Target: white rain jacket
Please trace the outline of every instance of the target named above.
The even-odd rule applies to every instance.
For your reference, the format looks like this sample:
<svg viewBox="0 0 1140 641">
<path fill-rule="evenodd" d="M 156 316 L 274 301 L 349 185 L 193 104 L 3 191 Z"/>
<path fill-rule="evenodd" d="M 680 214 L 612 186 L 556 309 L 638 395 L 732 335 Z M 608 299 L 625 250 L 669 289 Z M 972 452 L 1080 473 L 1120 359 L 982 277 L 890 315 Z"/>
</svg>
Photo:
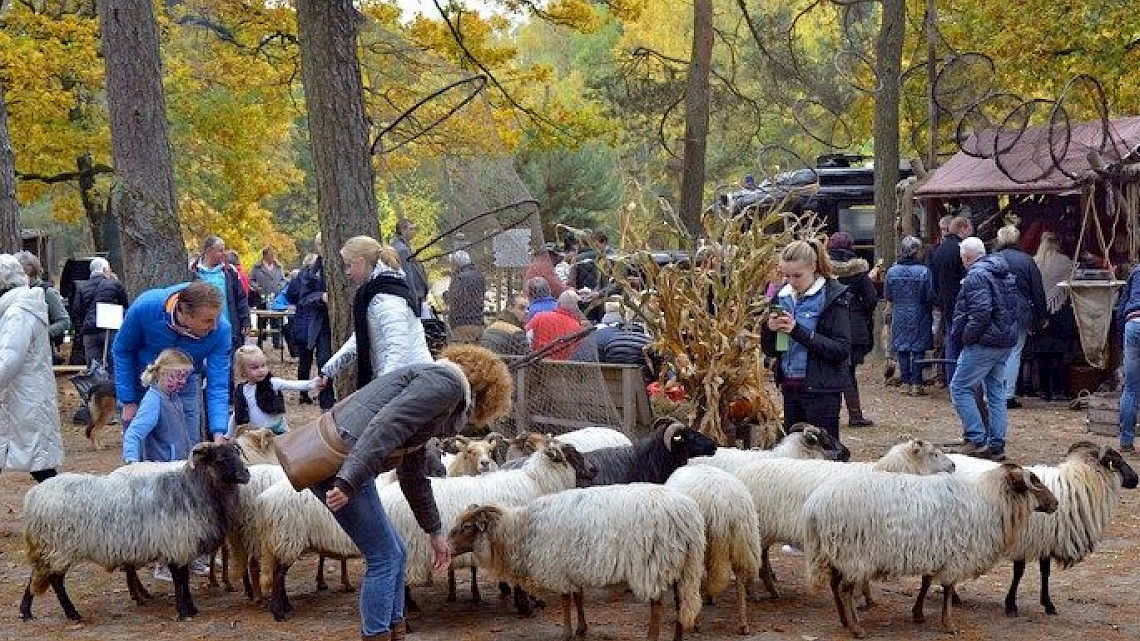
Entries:
<svg viewBox="0 0 1140 641">
<path fill-rule="evenodd" d="M 32 472 L 59 467 L 62 463 L 64 455 L 55 379 L 52 369 L 52 355 L 48 329 L 48 310 L 42 289 L 19 286 L 0 295 L 0 470 Z"/>
</svg>

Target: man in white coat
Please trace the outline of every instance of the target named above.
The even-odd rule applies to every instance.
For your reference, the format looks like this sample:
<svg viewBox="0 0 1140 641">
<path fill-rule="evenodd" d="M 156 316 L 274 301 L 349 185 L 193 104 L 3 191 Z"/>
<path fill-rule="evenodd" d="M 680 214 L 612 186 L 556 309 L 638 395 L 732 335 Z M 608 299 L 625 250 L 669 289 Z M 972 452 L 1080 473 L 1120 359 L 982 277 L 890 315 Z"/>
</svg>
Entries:
<svg viewBox="0 0 1140 641">
<path fill-rule="evenodd" d="M 20 262 L 10 254 L 0 254 L 0 471 L 28 471 L 37 482 L 53 477 L 63 461 L 64 454 L 49 332 L 48 311 L 42 288 L 29 288 L 27 277 Z"/>
</svg>

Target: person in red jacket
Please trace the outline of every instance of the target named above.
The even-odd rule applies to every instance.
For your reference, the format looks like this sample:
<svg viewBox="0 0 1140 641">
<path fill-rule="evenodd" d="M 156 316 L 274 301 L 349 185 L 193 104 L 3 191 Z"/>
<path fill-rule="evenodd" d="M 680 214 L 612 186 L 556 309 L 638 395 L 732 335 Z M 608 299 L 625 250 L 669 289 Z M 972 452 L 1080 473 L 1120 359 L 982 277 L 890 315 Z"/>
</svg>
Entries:
<svg viewBox="0 0 1140 641">
<path fill-rule="evenodd" d="M 554 310 L 537 313 L 526 325 L 532 351 L 540 350 L 561 338 L 580 332 L 583 328 L 583 320 L 578 308 L 579 300 L 577 293 L 572 290 L 566 290 L 558 297 L 558 307 Z M 548 357 L 553 360 L 567 360 L 574 351 L 581 338 L 567 342 L 553 351 Z"/>
</svg>

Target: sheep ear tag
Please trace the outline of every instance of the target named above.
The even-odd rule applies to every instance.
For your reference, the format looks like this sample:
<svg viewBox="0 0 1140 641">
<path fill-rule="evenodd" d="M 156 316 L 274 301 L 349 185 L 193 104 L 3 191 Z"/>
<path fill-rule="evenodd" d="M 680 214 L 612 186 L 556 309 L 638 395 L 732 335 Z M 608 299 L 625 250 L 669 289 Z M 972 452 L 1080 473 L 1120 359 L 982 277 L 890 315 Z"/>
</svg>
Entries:
<svg viewBox="0 0 1140 641">
<path fill-rule="evenodd" d="M 557 463 L 561 463 L 565 461 L 563 456 L 561 450 L 556 447 L 548 447 L 545 451 L 547 457 L 551 459 L 552 462 Z"/>
<path fill-rule="evenodd" d="M 818 444 L 818 436 L 813 433 L 805 431 L 804 436 L 805 443 L 809 445 L 814 446 Z"/>
</svg>

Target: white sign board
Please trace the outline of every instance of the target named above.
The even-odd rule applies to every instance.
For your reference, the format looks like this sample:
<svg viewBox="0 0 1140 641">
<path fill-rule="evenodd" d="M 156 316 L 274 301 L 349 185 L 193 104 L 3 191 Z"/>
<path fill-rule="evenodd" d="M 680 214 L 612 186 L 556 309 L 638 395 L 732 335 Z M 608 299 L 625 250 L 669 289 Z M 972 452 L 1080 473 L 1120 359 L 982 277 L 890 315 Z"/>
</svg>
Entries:
<svg viewBox="0 0 1140 641">
<path fill-rule="evenodd" d="M 495 266 L 500 268 L 519 267 L 527 267 L 530 263 L 531 257 L 530 252 L 531 232 L 529 228 L 508 229 L 492 237 L 492 245 Z"/>
<path fill-rule="evenodd" d="M 96 327 L 100 329 L 111 330 L 118 330 L 121 326 L 123 321 L 124 309 L 121 305 L 110 303 L 104 303 L 98 302 L 96 305 Z"/>
</svg>

